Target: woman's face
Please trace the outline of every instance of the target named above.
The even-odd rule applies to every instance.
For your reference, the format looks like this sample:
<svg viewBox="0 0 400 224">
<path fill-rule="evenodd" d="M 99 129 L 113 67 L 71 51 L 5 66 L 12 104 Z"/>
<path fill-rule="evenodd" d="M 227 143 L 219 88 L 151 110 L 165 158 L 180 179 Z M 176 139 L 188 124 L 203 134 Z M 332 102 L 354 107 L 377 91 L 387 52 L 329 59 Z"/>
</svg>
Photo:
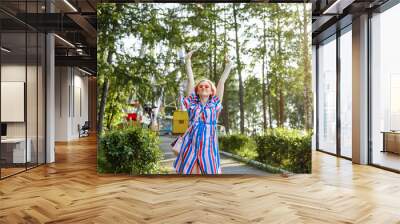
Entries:
<svg viewBox="0 0 400 224">
<path fill-rule="evenodd" d="M 202 97 L 209 97 L 212 93 L 212 89 L 210 83 L 207 81 L 203 81 L 199 83 L 197 87 L 197 94 Z"/>
</svg>

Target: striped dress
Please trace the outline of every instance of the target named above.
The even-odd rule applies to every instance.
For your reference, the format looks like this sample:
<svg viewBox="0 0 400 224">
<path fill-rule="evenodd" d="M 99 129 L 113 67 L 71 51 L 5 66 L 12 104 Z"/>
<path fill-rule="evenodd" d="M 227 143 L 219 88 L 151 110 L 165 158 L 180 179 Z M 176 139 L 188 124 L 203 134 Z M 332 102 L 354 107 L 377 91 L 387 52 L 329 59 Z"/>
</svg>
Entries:
<svg viewBox="0 0 400 224">
<path fill-rule="evenodd" d="M 221 174 L 220 157 L 218 148 L 217 123 L 218 117 L 222 109 L 222 105 L 219 98 L 215 96 L 210 97 L 208 101 L 205 105 L 202 104 L 199 97 L 193 91 L 190 95 L 182 99 L 182 104 L 189 114 L 189 127 L 183 135 L 183 139 L 180 151 L 173 165 L 178 174 L 191 174 L 195 164 L 197 162 L 200 169 L 203 174 Z"/>
</svg>

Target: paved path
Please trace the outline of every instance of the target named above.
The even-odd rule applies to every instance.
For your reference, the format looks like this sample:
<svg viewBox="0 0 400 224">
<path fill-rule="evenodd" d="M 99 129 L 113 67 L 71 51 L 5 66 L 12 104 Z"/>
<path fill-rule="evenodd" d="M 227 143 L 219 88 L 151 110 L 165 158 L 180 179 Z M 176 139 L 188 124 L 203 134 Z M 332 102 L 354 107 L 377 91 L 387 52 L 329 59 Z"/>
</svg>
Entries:
<svg viewBox="0 0 400 224">
<path fill-rule="evenodd" d="M 239 161 L 233 159 L 224 155 L 220 154 L 222 170 L 222 174 L 241 174 L 264 175 L 270 175 L 270 173 L 264 171 L 248 165 Z M 173 153 L 170 148 L 170 144 L 174 139 L 174 137 L 168 136 L 160 136 L 160 147 L 164 153 L 164 160 L 162 161 L 162 165 L 167 168 L 169 173 L 175 173 L 172 166 L 173 162 L 174 161 L 176 157 Z"/>
</svg>

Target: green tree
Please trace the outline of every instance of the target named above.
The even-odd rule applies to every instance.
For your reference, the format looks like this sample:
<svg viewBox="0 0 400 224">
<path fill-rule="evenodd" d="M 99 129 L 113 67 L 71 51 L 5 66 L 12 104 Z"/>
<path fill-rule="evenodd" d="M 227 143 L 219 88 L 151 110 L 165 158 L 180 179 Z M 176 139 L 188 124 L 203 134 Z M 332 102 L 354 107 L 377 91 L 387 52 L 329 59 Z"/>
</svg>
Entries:
<svg viewBox="0 0 400 224">
<path fill-rule="evenodd" d="M 244 85 L 245 92 L 244 99 L 245 116 L 247 125 L 246 132 L 254 134 L 258 131 L 256 130 L 262 127 L 262 123 L 260 121 L 260 110 L 258 105 L 259 105 L 262 98 L 262 84 L 258 78 L 253 75 L 251 75 L 245 80 Z"/>
<path fill-rule="evenodd" d="M 240 58 L 240 43 L 238 35 L 239 30 L 238 15 L 240 11 L 239 7 L 241 6 L 236 3 L 233 3 L 233 13 L 235 36 L 235 44 L 237 71 L 238 75 L 239 89 L 239 100 L 240 120 L 240 131 L 243 135 L 244 133 L 244 99 L 243 101 L 244 95 L 244 91 L 242 77 L 242 64 Z"/>
<path fill-rule="evenodd" d="M 98 100 L 99 134 L 104 127 L 111 129 L 123 121 L 128 99 L 136 98 L 143 104 L 153 104 L 160 108 L 165 105 L 178 107 L 179 87 L 187 78 L 182 61 L 177 57 L 177 52 L 182 49 L 191 50 L 198 46 L 202 46 L 193 56 L 192 65 L 195 78 L 208 78 L 217 83 L 225 65 L 225 55 L 229 52 L 236 63 L 236 68 L 225 83 L 222 116 L 222 121 L 227 131 L 247 133 L 279 126 L 310 129 L 311 125 L 312 111 L 310 50 L 309 11 L 306 4 L 159 4 L 140 3 L 136 4 L 99 4 L 98 15 L 98 74 L 99 96 Z M 128 46 L 127 39 L 135 43 Z M 157 109 L 156 113 L 162 113 Z"/>
</svg>

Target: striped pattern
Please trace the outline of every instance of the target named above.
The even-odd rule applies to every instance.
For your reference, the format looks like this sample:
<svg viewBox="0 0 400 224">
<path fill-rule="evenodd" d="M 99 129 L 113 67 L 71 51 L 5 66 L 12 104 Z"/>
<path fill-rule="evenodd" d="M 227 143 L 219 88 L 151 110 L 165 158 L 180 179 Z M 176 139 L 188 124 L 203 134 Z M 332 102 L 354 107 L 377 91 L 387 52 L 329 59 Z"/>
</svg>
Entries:
<svg viewBox="0 0 400 224">
<path fill-rule="evenodd" d="M 189 113 L 189 125 L 188 129 L 182 137 L 183 139 L 180 151 L 173 165 L 178 174 L 189 174 L 193 173 L 195 165 L 197 164 L 203 174 L 221 174 L 220 157 L 218 147 L 218 139 L 216 126 L 219 114 L 222 109 L 222 105 L 219 98 L 216 96 L 212 96 L 204 106 L 200 101 L 200 98 L 193 92 L 187 97 L 183 98 L 182 104 Z"/>
</svg>

